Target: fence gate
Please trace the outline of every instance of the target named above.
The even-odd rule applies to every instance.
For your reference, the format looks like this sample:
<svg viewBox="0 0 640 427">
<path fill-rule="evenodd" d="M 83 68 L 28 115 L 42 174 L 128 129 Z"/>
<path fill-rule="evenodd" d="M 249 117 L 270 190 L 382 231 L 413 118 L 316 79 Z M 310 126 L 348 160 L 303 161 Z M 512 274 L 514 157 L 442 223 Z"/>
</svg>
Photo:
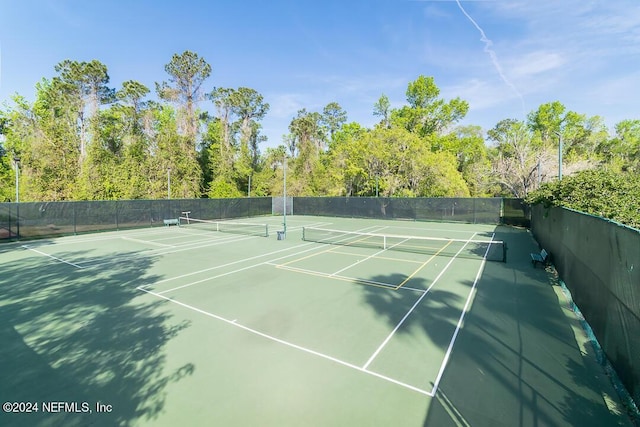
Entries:
<svg viewBox="0 0 640 427">
<path fill-rule="evenodd" d="M 272 197 L 272 215 L 285 215 L 285 197 Z M 289 195 L 286 199 L 286 215 L 293 215 L 293 197 Z"/>
</svg>

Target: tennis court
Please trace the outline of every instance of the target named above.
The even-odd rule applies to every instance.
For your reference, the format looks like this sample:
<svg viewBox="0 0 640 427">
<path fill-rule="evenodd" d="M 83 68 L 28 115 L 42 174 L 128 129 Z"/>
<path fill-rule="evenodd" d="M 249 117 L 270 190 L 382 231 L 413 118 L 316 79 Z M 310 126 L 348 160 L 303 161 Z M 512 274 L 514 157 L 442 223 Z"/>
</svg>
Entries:
<svg viewBox="0 0 640 427">
<path fill-rule="evenodd" d="M 537 248 L 526 230 L 492 225 L 288 216 L 286 239 L 279 240 L 283 217 L 271 216 L 217 223 L 182 218 L 181 225 L 83 235 L 13 243 L 0 246 L 2 361 L 1 395 L 5 402 L 39 402 L 38 413 L 0 413 L 2 425 L 351 425 L 463 426 L 630 425 L 616 394 L 549 272 L 531 267 L 529 253 Z"/>
</svg>

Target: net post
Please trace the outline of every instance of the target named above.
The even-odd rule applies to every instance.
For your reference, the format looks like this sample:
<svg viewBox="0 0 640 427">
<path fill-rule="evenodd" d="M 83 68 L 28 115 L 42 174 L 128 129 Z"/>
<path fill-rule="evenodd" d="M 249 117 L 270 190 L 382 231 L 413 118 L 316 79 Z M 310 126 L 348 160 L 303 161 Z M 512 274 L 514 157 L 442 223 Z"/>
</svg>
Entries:
<svg viewBox="0 0 640 427">
<path fill-rule="evenodd" d="M 507 261 L 507 245 L 506 241 L 503 241 L 503 262 L 506 263 Z"/>
<path fill-rule="evenodd" d="M 302 240 L 305 241 L 305 229 L 307 228 L 303 227 L 302 228 Z"/>
<path fill-rule="evenodd" d="M 269 229 L 268 224 L 265 224 L 265 237 L 269 237 Z"/>
<path fill-rule="evenodd" d="M 385 250 L 387 249 L 386 236 L 383 236 L 383 249 Z"/>
</svg>

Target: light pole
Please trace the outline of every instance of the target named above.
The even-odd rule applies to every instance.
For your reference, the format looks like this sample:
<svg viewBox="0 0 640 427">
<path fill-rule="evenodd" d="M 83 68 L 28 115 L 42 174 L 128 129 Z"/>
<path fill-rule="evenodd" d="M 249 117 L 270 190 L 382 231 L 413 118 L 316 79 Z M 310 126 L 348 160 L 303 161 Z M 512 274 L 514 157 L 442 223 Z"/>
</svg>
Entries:
<svg viewBox="0 0 640 427">
<path fill-rule="evenodd" d="M 20 205 L 19 204 L 19 175 L 20 163 L 20 159 L 17 155 L 13 158 L 15 165 L 15 187 L 16 195 L 15 199 L 16 205 L 16 236 L 19 241 L 20 238 L 20 214 L 19 209 Z"/>
<path fill-rule="evenodd" d="M 167 192 L 168 190 L 167 197 L 169 199 L 171 199 L 171 175 L 170 177 L 171 171 L 171 167 L 168 167 L 167 170 Z"/>
<path fill-rule="evenodd" d="M 287 159 L 286 154 L 285 154 L 283 162 L 283 229 L 285 237 L 286 237 L 287 225 L 286 215 L 287 211 L 287 190 L 286 186 L 287 168 Z"/>
<path fill-rule="evenodd" d="M 252 175 L 250 174 L 248 178 L 248 198 L 252 197 L 251 196 L 251 181 Z"/>
<path fill-rule="evenodd" d="M 15 166 L 15 199 L 16 203 L 19 203 L 19 176 L 20 158 L 16 155 L 13 160 L 14 160 Z"/>
<path fill-rule="evenodd" d="M 554 133 L 558 136 L 559 140 L 558 157 L 558 163 L 559 167 L 558 172 L 558 179 L 562 181 L 562 172 L 563 152 L 563 145 L 562 134 L 559 132 L 555 131 Z"/>
</svg>

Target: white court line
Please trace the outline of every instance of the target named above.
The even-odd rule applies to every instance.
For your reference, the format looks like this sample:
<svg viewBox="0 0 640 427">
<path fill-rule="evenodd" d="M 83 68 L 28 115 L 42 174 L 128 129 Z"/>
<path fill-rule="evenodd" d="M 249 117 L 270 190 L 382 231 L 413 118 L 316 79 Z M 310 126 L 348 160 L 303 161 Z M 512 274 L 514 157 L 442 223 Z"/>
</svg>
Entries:
<svg viewBox="0 0 640 427">
<path fill-rule="evenodd" d="M 374 285 L 380 287 L 391 289 L 394 289 L 398 286 L 387 283 L 364 279 L 355 278 L 333 274 L 312 270 L 289 266 L 290 265 L 283 265 L 272 263 L 265 263 L 274 266 L 281 269 L 313 275 L 332 279 L 353 281 L 361 283 Z"/>
<path fill-rule="evenodd" d="M 124 258 L 128 259 L 132 257 L 146 257 L 166 255 L 185 251 L 220 245 L 225 244 L 233 243 L 250 239 L 258 238 L 254 236 L 250 236 L 241 238 L 233 237 L 235 238 L 208 240 L 213 243 L 196 246 L 192 246 L 188 244 L 177 246 L 172 250 L 166 250 L 165 248 L 153 249 L 143 251 L 139 251 L 134 254 L 122 254 L 113 256 L 98 258 L 92 260 L 86 261 L 86 268 L 99 267 L 99 266 L 111 264 Z M 101 260 L 106 258 L 105 262 L 94 263 Z"/>
<path fill-rule="evenodd" d="M 218 239 L 211 239 L 179 245 L 170 246 L 161 248 L 136 251 L 134 254 L 128 253 L 99 257 L 84 262 L 81 264 L 88 264 L 87 268 L 105 265 L 117 262 L 122 259 L 129 259 L 132 257 L 146 257 L 157 256 L 206 247 L 245 240 L 253 237 L 254 236 L 239 238 L 237 236 L 232 238 Z M 191 246 L 194 244 L 198 244 L 205 241 L 211 243 L 197 246 Z"/>
<path fill-rule="evenodd" d="M 292 247 L 286 248 L 271 252 L 262 254 L 249 258 L 245 258 L 224 264 L 204 269 L 161 280 L 148 285 L 142 285 L 145 286 L 150 286 L 175 280 L 210 271 L 249 261 L 278 253 L 287 251 L 305 246 L 311 245 L 311 243 L 307 243 Z M 253 266 L 257 266 L 263 264 L 263 263 L 252 265 Z M 212 279 L 211 276 L 204 281 Z M 199 283 L 201 282 L 195 282 L 192 284 Z M 241 269 L 236 271 L 242 271 Z"/>
<path fill-rule="evenodd" d="M 301 230 L 305 227 L 320 227 L 333 224 L 332 222 L 316 222 L 318 223 L 305 224 L 301 226 L 292 226 L 294 227 L 287 226 L 287 231 L 297 230 Z"/>
<path fill-rule="evenodd" d="M 217 276 L 205 278 L 205 279 L 183 285 L 161 292 L 162 294 L 192 286 L 201 283 L 231 274 L 249 269 L 254 268 L 283 259 L 295 256 L 311 251 L 317 250 L 322 247 L 314 246 L 315 247 L 298 252 L 255 264 Z M 245 258 L 225 265 L 217 266 L 195 272 L 189 273 L 184 275 L 166 279 L 143 286 L 149 286 L 183 277 L 191 276 L 191 275 L 213 270 L 227 266 L 248 261 L 254 259 L 277 253 L 315 244 L 315 242 L 310 242 L 260 255 L 250 258 Z M 380 226 L 371 226 L 364 228 L 375 228 Z"/>
<path fill-rule="evenodd" d="M 335 272 L 328 277 L 330 277 L 334 276 L 357 265 L 382 253 L 400 244 L 405 242 L 410 239 L 406 239 L 400 242 L 399 242 L 388 248 L 385 248 L 363 259 L 357 261 L 348 266 L 341 269 Z"/>
<path fill-rule="evenodd" d="M 392 285 L 387 283 L 370 280 L 338 275 L 300 268 L 287 265 L 277 264 L 266 262 L 264 263 L 282 269 L 322 277 L 338 280 L 348 281 L 385 288 L 395 291 L 400 290 L 407 290 L 421 293 L 425 292 L 425 289 L 421 289 L 410 287 L 404 287 L 398 288 L 398 285 Z"/>
<path fill-rule="evenodd" d="M 148 228 L 137 229 L 119 230 L 109 231 L 102 233 L 83 233 L 82 235 L 68 236 L 63 236 L 56 238 L 55 243 L 48 244 L 44 246 L 61 245 L 65 245 L 90 242 L 114 240 L 120 239 L 123 237 L 120 233 L 127 233 L 126 236 L 133 236 L 166 233 L 166 231 L 162 231 L 164 227 L 146 227 Z M 86 237 L 90 235 L 94 237 Z"/>
<path fill-rule="evenodd" d="M 29 250 L 53 259 L 60 262 L 70 265 L 76 268 L 81 269 L 86 268 L 84 267 L 73 263 L 54 256 L 29 247 L 29 246 L 26 245 L 22 245 L 22 247 Z"/>
<path fill-rule="evenodd" d="M 459 253 L 464 249 L 469 242 L 475 236 L 475 232 L 468 240 L 468 242 L 463 246 L 457 252 L 440 272 L 427 289 L 417 300 L 395 327 L 387 337 L 369 359 L 363 366 L 363 369 L 366 369 L 373 361 L 382 350 L 413 311 L 422 300 L 429 292 L 447 270 L 456 258 Z"/>
<path fill-rule="evenodd" d="M 214 237 L 174 246 L 176 249 L 172 250 L 158 249 L 153 249 L 139 252 L 133 256 L 141 257 L 158 256 L 196 249 L 204 248 L 229 243 L 233 243 L 255 238 L 262 238 L 258 236 L 250 236 L 228 235 L 224 237 Z M 132 254 L 127 254 L 125 255 L 118 255 L 110 257 L 104 262 L 95 263 L 105 258 L 100 258 L 92 260 L 86 261 L 85 264 L 89 264 L 85 268 L 97 267 L 110 264 L 124 258 L 130 258 Z M 197 235 L 202 236 L 202 233 L 196 233 L 180 232 L 184 235 Z M 210 233 L 214 236 L 222 233 L 214 233 Z M 203 242 L 210 242 L 202 245 L 199 244 Z M 117 236 L 113 238 L 119 238 L 123 236 Z M 330 223 L 320 223 L 323 224 L 332 224 Z"/>
<path fill-rule="evenodd" d="M 193 282 L 160 292 L 158 294 L 163 294 L 188 287 L 208 281 L 250 269 L 266 265 L 276 265 L 272 262 L 296 256 L 319 248 L 313 247 L 309 249 L 280 257 L 271 260 L 258 263 L 212 277 L 208 277 L 199 281 Z M 251 258 L 233 262 L 226 265 L 218 266 L 197 272 L 193 273 L 189 273 L 185 275 L 167 279 L 144 286 L 150 286 L 155 284 L 172 280 L 176 278 L 187 276 L 194 274 L 219 268 L 229 265 L 238 263 L 279 252 L 286 251 L 297 248 L 315 244 L 311 242 L 266 254 Z"/>
<path fill-rule="evenodd" d="M 433 397 L 433 394 L 427 391 L 366 369 L 353 364 L 322 353 L 298 345 L 275 337 L 246 326 L 239 324 L 236 319 L 230 320 L 187 304 L 181 302 L 158 293 L 150 291 L 139 286 L 137 289 L 188 309 L 221 321 L 233 326 L 275 342 L 333 362 L 344 366 L 373 376 L 411 390 L 428 396 Z"/>
<path fill-rule="evenodd" d="M 468 311 L 470 303 L 475 293 L 476 287 L 486 264 L 486 259 L 490 246 L 488 246 L 478 271 L 475 278 L 467 300 L 461 314 L 455 330 L 446 352 L 442 363 L 432 389 L 431 394 L 434 395 L 437 391 L 439 383 L 442 377 L 454 345 L 463 322 L 465 316 Z M 491 241 L 496 236 L 494 232 L 491 237 Z"/>
<path fill-rule="evenodd" d="M 165 244 L 154 241 L 150 241 L 138 239 L 133 238 L 125 236 L 122 236 L 123 241 L 124 240 L 141 243 L 143 244 L 159 246 L 164 247 L 174 248 L 177 246 Z"/>
</svg>

